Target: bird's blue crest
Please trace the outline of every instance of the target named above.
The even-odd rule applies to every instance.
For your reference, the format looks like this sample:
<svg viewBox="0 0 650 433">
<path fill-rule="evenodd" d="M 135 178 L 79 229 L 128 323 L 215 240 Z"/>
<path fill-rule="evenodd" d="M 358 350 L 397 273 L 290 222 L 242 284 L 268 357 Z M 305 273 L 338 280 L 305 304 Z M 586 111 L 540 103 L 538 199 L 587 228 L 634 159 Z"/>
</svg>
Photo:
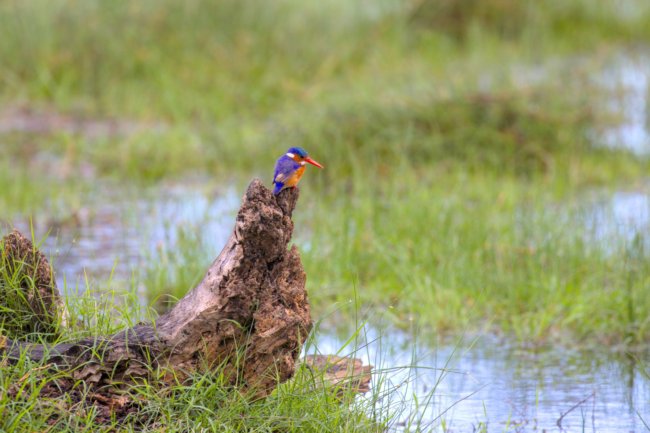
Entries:
<svg viewBox="0 0 650 433">
<path fill-rule="evenodd" d="M 301 157 L 302 158 L 304 158 L 309 155 L 308 154 L 306 150 L 300 147 L 292 147 L 288 149 L 287 153 L 292 153 L 297 155 Z"/>
</svg>

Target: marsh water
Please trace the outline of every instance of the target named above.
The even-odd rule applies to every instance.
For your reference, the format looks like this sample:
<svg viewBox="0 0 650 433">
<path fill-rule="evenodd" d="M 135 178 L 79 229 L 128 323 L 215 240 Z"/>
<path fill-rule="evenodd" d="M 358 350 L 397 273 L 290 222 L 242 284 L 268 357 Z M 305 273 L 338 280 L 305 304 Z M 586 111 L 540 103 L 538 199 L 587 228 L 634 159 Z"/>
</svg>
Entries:
<svg viewBox="0 0 650 433">
<path fill-rule="evenodd" d="M 467 335 L 451 340 L 438 340 L 427 331 L 404 331 L 376 321 L 361 326 L 356 341 L 346 345 L 347 338 L 359 328 L 334 330 L 325 318 L 307 351 L 352 354 L 375 366 L 374 393 L 381 396 L 382 389 L 397 387 L 397 391 L 377 401 L 381 411 L 395 411 L 393 428 L 401 430 L 418 420 L 438 431 L 559 431 L 639 432 L 650 430 L 650 357 L 647 352 L 627 353 L 608 347 L 586 351 L 546 346 L 531 346 L 493 335 Z M 45 238 L 42 248 L 53 261 L 59 287 L 65 287 L 69 296 L 99 281 L 102 289 L 136 290 L 144 305 L 149 303 L 144 285 L 139 278 L 145 265 L 176 249 L 192 235 L 200 235 L 200 253 L 207 264 L 219 251 L 229 236 L 242 192 L 234 187 L 218 187 L 205 178 L 180 184 L 163 184 L 140 192 L 117 183 L 102 183 L 73 214 L 59 220 L 36 216 L 32 219 L 18 218 L 11 222 L 27 233 L 33 228 L 37 239 Z M 649 183 L 617 191 L 595 191 L 582 197 L 570 206 L 583 224 L 590 244 L 603 249 L 611 248 L 611 239 L 633 240 L 637 233 L 650 231 L 650 187 Z M 607 145 L 625 147 L 644 158 L 650 153 L 650 136 L 648 132 L 648 70 L 624 59 L 604 78 L 620 86 L 627 94 L 621 109 L 626 118 L 621 127 L 607 131 Z M 566 209 L 561 205 L 548 211 L 566 219 Z"/>
<path fill-rule="evenodd" d="M 356 327 L 335 331 L 325 318 L 315 334 L 315 342 L 306 349 L 311 352 L 353 354 L 376 367 L 375 393 L 397 386 L 397 391 L 377 401 L 383 411 L 396 410 L 394 428 L 406 428 L 420 417 L 426 425 L 446 431 L 472 431 L 487 427 L 489 431 L 583 431 L 640 432 L 650 420 L 650 356 L 646 353 L 631 354 L 604 347 L 600 350 L 582 351 L 547 346 L 530 347 L 492 335 L 465 336 L 439 342 L 427 331 L 405 332 L 373 321 L 360 327 L 357 339 L 346 346 L 346 339 L 356 331 Z M 139 196 L 109 186 L 77 214 L 64 221 L 31 221 L 37 237 L 51 230 L 42 247 L 54 261 L 59 287 L 66 287 L 69 295 L 108 278 L 107 289 L 125 290 L 134 285 L 145 305 L 149 300 L 137 276 L 146 261 L 156 260 L 161 251 L 176 249 L 185 233 L 194 232 L 209 240 L 202 250 L 207 264 L 229 237 L 240 197 L 235 189 L 210 188 L 199 182 L 194 184 L 160 186 Z M 594 243 L 607 249 L 612 235 L 632 238 L 636 232 L 650 229 L 650 188 L 596 195 L 583 201 L 581 214 Z M 19 228 L 29 230 L 30 221 L 18 221 Z"/>
<path fill-rule="evenodd" d="M 424 343 L 427 334 L 380 330 L 364 325 L 356 342 L 357 349 L 346 350 L 378 367 L 388 389 L 398 385 L 398 393 L 382 403 L 397 406 L 400 399 L 410 402 L 406 412 L 398 413 L 396 427 L 406 427 L 420 418 L 425 426 L 451 432 L 485 431 L 559 431 L 636 432 L 645 431 L 650 407 L 650 381 L 641 359 L 647 359 L 647 353 L 634 355 L 601 351 L 560 350 L 549 347 L 527 348 L 490 335 L 459 338 L 453 342 L 431 345 Z M 325 333 L 317 338 L 318 351 L 326 354 L 339 349 L 346 341 Z"/>
</svg>

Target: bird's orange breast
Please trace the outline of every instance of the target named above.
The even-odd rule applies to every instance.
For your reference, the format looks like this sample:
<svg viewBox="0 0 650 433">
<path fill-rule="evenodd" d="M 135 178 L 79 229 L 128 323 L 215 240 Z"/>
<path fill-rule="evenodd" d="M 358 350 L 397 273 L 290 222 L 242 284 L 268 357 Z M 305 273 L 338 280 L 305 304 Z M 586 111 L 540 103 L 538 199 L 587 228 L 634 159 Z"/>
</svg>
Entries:
<svg viewBox="0 0 650 433">
<path fill-rule="evenodd" d="M 287 187 L 293 187 L 297 185 L 301 178 L 305 170 L 305 166 L 300 166 L 283 184 Z"/>
</svg>

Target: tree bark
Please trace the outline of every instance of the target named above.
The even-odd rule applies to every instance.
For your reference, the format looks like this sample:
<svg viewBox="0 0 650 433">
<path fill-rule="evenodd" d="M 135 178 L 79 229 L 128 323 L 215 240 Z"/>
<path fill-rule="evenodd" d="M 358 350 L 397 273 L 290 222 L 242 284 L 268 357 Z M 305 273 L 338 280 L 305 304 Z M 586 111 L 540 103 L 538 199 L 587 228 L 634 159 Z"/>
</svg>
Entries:
<svg viewBox="0 0 650 433">
<path fill-rule="evenodd" d="M 56 286 L 53 270 L 45 257 L 31 242 L 16 229 L 0 240 L 0 330 L 11 336 L 19 338 L 28 338 L 37 334 L 40 340 L 52 341 L 59 337 L 61 325 L 65 326 L 67 318 L 67 312 Z"/>
<path fill-rule="evenodd" d="M 231 237 L 198 286 L 193 289 L 168 312 L 152 323 L 138 325 L 110 336 L 90 338 L 50 347 L 0 338 L 0 352 L 15 361 L 23 351 L 32 359 L 47 363 L 49 368 L 67 373 L 44 388 L 43 395 L 53 397 L 66 394 L 78 401 L 83 400 L 95 404 L 104 416 L 124 416 L 134 408 L 134 403 L 124 390 L 141 380 L 170 382 L 184 379 L 193 373 L 213 369 L 224 369 L 230 381 L 244 391 L 260 397 L 268 394 L 279 384 L 292 376 L 302 345 L 312 326 L 305 284 L 306 277 L 296 246 L 288 247 L 294 229 L 291 216 L 299 194 L 298 188 L 288 189 L 275 196 L 258 180 L 254 180 L 247 189 Z"/>
</svg>

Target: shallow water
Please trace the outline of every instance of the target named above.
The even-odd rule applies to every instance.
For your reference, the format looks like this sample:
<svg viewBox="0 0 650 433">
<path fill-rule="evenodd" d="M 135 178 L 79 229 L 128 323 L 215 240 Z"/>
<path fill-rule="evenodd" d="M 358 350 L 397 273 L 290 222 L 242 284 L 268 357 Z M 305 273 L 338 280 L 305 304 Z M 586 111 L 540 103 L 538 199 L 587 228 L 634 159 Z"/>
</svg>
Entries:
<svg viewBox="0 0 650 433">
<path fill-rule="evenodd" d="M 224 191 L 201 184 L 162 185 L 143 193 L 105 185 L 78 210 L 64 220 L 54 221 L 36 218 L 32 221 L 17 219 L 12 223 L 24 233 L 29 233 L 33 225 L 36 240 L 45 239 L 41 248 L 51 260 L 56 273 L 57 286 L 69 292 L 85 290 L 88 285 L 109 280 L 109 289 L 130 290 L 129 285 L 147 260 L 154 258 L 161 249 L 172 249 L 176 247 L 179 235 L 183 230 L 192 231 L 205 241 L 215 256 L 230 234 L 240 198 L 233 188 Z"/>
<path fill-rule="evenodd" d="M 374 392 L 399 386 L 398 390 L 378 402 L 384 409 L 395 411 L 394 430 L 405 429 L 419 419 L 431 428 L 452 432 L 478 431 L 487 424 L 487 431 L 563 431 L 636 432 L 647 431 L 642 418 L 650 425 L 650 381 L 644 373 L 650 370 L 650 362 L 645 366 L 632 356 L 610 353 L 610 349 L 588 352 L 548 348 L 524 349 L 489 336 L 449 343 L 417 343 L 417 339 L 434 340 L 422 335 L 366 327 L 355 355 L 382 372 L 374 381 Z M 33 223 L 37 240 L 47 237 L 42 248 L 51 259 L 56 270 L 57 284 L 72 294 L 98 284 L 100 289 L 147 289 L 137 283 L 142 269 L 162 251 L 176 248 L 182 231 L 194 232 L 202 240 L 207 263 L 216 256 L 230 234 L 242 191 L 231 188 L 223 190 L 202 180 L 182 185 L 163 185 L 144 192 L 131 190 L 120 185 L 101 184 L 74 214 L 62 220 L 35 219 Z M 627 243 L 650 232 L 650 186 L 611 193 L 598 192 L 579 200 L 577 216 L 590 245 L 614 252 L 613 242 Z M 605 141 L 608 145 L 627 148 L 640 155 L 650 155 L 648 61 L 625 57 L 616 61 L 603 73 L 602 78 L 621 90 L 622 97 L 612 102 L 612 108 L 620 110 L 626 120 L 621 126 L 606 132 Z M 341 337 L 334 333 L 325 331 L 316 333 L 316 346 L 321 353 L 335 353 L 340 350 L 350 332 Z M 30 232 L 30 222 L 20 218 L 12 222 L 25 233 Z M 562 218 L 575 218 L 576 214 L 561 207 L 553 210 Z M 352 347 L 344 347 L 342 354 L 353 352 Z M 388 381 L 382 388 L 380 376 Z"/>
<path fill-rule="evenodd" d="M 616 192 L 611 194 L 596 196 L 588 200 L 584 213 L 585 228 L 590 237 L 589 241 L 605 246 L 614 246 L 617 242 L 619 247 L 632 244 L 636 238 L 643 239 L 647 244 L 650 231 L 650 188 L 646 186 L 633 190 Z"/>
<path fill-rule="evenodd" d="M 161 249 L 175 249 L 180 234 L 185 231 L 195 234 L 207 249 L 204 253 L 210 257 L 215 257 L 230 235 L 240 200 L 239 192 L 233 187 L 223 190 L 203 184 L 184 184 L 163 186 L 140 192 L 116 189 L 108 185 L 104 186 L 77 211 L 64 220 L 35 219 L 31 221 L 21 217 L 11 222 L 24 233 L 29 233 L 33 224 L 36 239 L 46 239 L 41 248 L 53 262 L 58 286 L 73 291 L 86 289 L 86 280 L 105 281 L 110 275 L 116 285 L 132 279 L 148 260 L 152 260 Z M 650 230 L 650 183 L 633 189 L 613 192 L 595 192 L 580 198 L 567 206 L 563 204 L 548 210 L 559 224 L 581 224 L 586 240 L 590 245 L 610 251 L 619 251 L 639 236 L 647 241 Z M 524 211 L 521 217 L 530 218 L 529 211 Z M 308 241 L 302 248 L 309 248 Z"/>
<path fill-rule="evenodd" d="M 547 348 L 527 350 L 489 336 L 454 343 L 413 345 L 419 339 L 432 339 L 423 335 L 365 327 L 356 355 L 385 373 L 385 389 L 399 385 L 398 391 L 380 401 L 384 411 L 394 407 L 397 420 L 393 427 L 397 430 L 404 429 L 419 417 L 426 425 L 441 431 L 472 431 L 486 425 L 489 431 L 582 431 L 633 432 L 646 431 L 640 416 L 650 423 L 650 381 L 634 358 L 602 351 L 586 352 Z M 114 275 L 108 288 L 124 289 L 135 279 L 146 260 L 151 260 L 161 248 L 174 249 L 181 229 L 199 234 L 206 240 L 208 258 L 215 257 L 229 236 L 240 198 L 235 189 L 220 190 L 199 185 L 162 186 L 143 194 L 133 194 L 108 187 L 88 207 L 67 221 L 35 221 L 37 236 L 43 235 L 47 227 L 55 227 L 42 247 L 54 262 L 60 287 L 65 283 L 69 291 L 84 290 L 86 274 L 92 281 L 105 281 L 110 274 Z M 585 200 L 582 218 L 592 243 L 610 249 L 612 239 L 632 240 L 637 232 L 646 232 L 650 227 L 650 194 L 642 190 L 605 194 Z M 315 345 L 323 353 L 337 353 L 351 332 L 339 339 L 334 333 L 318 332 Z M 353 347 L 345 347 L 341 353 L 350 353 Z M 375 387 L 382 387 L 375 378 Z"/>
<path fill-rule="evenodd" d="M 641 156 L 650 156 L 650 57 L 646 54 L 629 54 L 612 59 L 597 80 L 617 96 L 610 101 L 612 111 L 620 115 L 623 121 L 619 126 L 607 130 L 603 136 L 605 144 L 612 147 L 625 148 Z"/>
<path fill-rule="evenodd" d="M 394 426 L 395 430 L 404 429 L 419 416 L 427 428 L 450 432 L 479 431 L 481 426 L 487 426 L 488 431 L 530 432 L 535 431 L 638 432 L 646 431 L 643 420 L 650 423 L 650 364 L 645 366 L 633 356 L 605 352 L 585 352 L 547 348 L 522 349 L 490 336 L 484 336 L 430 347 L 424 344 L 412 345 L 422 335 L 380 330 L 367 326 L 361 330 L 356 351 L 353 344 L 342 351 L 374 365 L 387 382 L 385 388 L 399 387 L 393 401 L 402 399 L 408 402 L 405 411 L 398 414 Z M 346 341 L 331 333 L 318 332 L 315 345 L 320 353 L 335 353 Z M 373 383 L 379 383 L 376 375 Z M 648 359 L 646 354 L 638 356 Z"/>
</svg>

